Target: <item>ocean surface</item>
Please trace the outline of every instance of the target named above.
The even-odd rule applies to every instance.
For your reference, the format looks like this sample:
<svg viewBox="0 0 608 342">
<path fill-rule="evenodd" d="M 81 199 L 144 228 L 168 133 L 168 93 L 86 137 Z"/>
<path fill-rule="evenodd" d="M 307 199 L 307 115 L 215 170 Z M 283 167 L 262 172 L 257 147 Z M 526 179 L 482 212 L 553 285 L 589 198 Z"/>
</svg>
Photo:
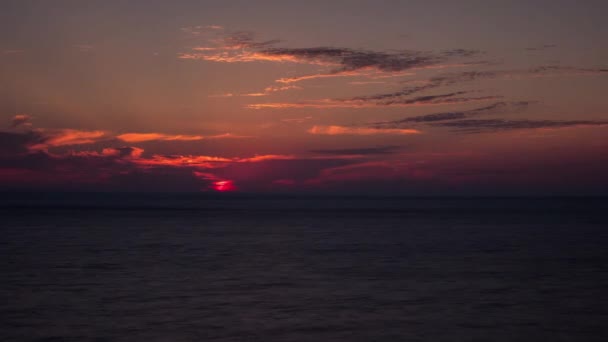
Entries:
<svg viewBox="0 0 608 342">
<path fill-rule="evenodd" d="M 608 199 L 480 198 L 352 198 L 233 197 L 203 198 L 192 195 L 97 196 L 21 194 L 0 199 L 1 230 L 0 241 L 0 341 L 608 341 Z"/>
</svg>

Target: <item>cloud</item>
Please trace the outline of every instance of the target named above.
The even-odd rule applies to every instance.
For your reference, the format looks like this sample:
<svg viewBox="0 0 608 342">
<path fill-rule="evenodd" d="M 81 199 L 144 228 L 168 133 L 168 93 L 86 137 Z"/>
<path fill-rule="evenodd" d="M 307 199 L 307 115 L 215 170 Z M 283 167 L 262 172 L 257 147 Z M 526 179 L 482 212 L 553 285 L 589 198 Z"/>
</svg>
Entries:
<svg viewBox="0 0 608 342">
<path fill-rule="evenodd" d="M 370 72 L 366 69 L 363 70 L 351 71 L 346 71 L 327 73 L 323 73 L 307 75 L 290 77 L 286 77 L 277 79 L 276 82 L 289 84 L 307 80 L 315 79 L 328 78 L 345 77 L 366 76 L 370 77 L 378 72 Z M 400 73 L 400 75 L 411 75 L 411 73 Z"/>
<path fill-rule="evenodd" d="M 525 48 L 525 50 L 530 51 L 540 51 L 557 47 L 557 45 L 555 44 L 546 44 L 538 46 Z"/>
<path fill-rule="evenodd" d="M 279 47 L 274 46 L 281 40 L 256 41 L 254 33 L 247 31 L 239 31 L 225 34 L 222 40 L 212 40 L 209 45 L 192 48 L 192 52 L 179 54 L 181 59 L 197 59 L 209 61 L 230 63 L 239 62 L 255 62 L 259 61 L 284 63 L 285 62 L 331 67 L 328 73 L 289 79 L 283 79 L 278 81 L 285 83 L 300 81 L 308 78 L 331 77 L 364 70 L 391 73 L 423 67 L 431 67 L 439 64 L 449 59 L 462 57 L 469 58 L 481 53 L 475 50 L 456 49 L 433 53 L 429 52 L 409 51 L 388 52 L 340 47 L 309 47 L 301 48 Z"/>
<path fill-rule="evenodd" d="M 442 112 L 410 117 L 397 120 L 378 122 L 370 124 L 370 127 L 377 128 L 397 128 L 404 124 L 409 125 L 413 123 L 425 123 L 461 119 L 467 118 L 472 116 L 485 115 L 507 112 L 511 113 L 521 111 L 526 108 L 527 108 L 530 103 L 529 101 L 521 101 L 517 102 L 499 102 L 491 104 L 487 106 L 461 111 Z"/>
<path fill-rule="evenodd" d="M 214 139 L 237 138 L 249 138 L 246 136 L 241 136 L 235 135 L 228 133 L 216 135 L 207 136 L 197 135 L 170 135 L 159 133 L 127 133 L 116 136 L 116 138 L 123 141 L 132 143 L 133 142 L 158 141 L 194 141 L 206 139 Z"/>
<path fill-rule="evenodd" d="M 295 89 L 302 89 L 301 87 L 292 85 L 290 86 L 281 86 L 277 87 L 271 86 L 265 88 L 263 92 L 252 93 L 248 93 L 240 95 L 241 96 L 247 96 L 251 97 L 266 96 L 276 92 L 280 92 Z"/>
<path fill-rule="evenodd" d="M 608 74 L 608 69 L 579 68 L 558 66 L 540 66 L 531 69 L 521 70 L 475 71 L 438 75 L 427 80 L 415 81 L 420 85 L 410 86 L 394 92 L 364 95 L 338 99 L 325 99 L 309 101 L 286 103 L 262 103 L 250 104 L 245 107 L 252 109 L 316 108 L 320 109 L 331 108 L 359 108 L 379 106 L 404 106 L 459 104 L 473 102 L 495 100 L 503 97 L 495 95 L 472 97 L 462 97 L 458 98 L 454 96 L 467 94 L 463 91 L 460 91 L 442 94 L 411 97 L 412 95 L 437 88 L 448 86 L 464 82 L 470 82 L 482 79 L 493 79 L 497 78 L 512 79 L 527 77 L 542 77 L 576 75 L 597 75 Z M 280 80 L 282 82 L 299 81 L 307 78 L 328 77 L 334 77 L 329 74 L 320 74 Z"/>
<path fill-rule="evenodd" d="M 29 147 L 34 150 L 46 149 L 52 147 L 88 144 L 94 143 L 109 138 L 108 133 L 100 130 L 90 131 L 71 129 L 38 129 L 37 132 L 44 137 L 41 143 Z"/>
<path fill-rule="evenodd" d="M 318 135 L 366 135 L 389 134 L 400 134 L 404 135 L 419 134 L 423 132 L 415 129 L 381 129 L 365 127 L 340 126 L 334 125 L 326 126 L 316 125 L 307 131 L 311 134 Z"/>
<path fill-rule="evenodd" d="M 494 79 L 498 78 L 507 79 L 516 79 L 546 77 L 567 76 L 589 76 L 607 74 L 608 70 L 599 68 L 582 68 L 566 66 L 552 65 L 544 65 L 526 69 L 501 70 L 485 71 L 470 71 L 459 73 L 450 73 L 431 78 L 427 80 L 426 89 L 451 85 L 463 82 L 469 82 L 484 79 Z"/>
<path fill-rule="evenodd" d="M 301 87 L 293 85 L 289 86 L 278 86 L 280 87 L 272 86 L 268 87 L 264 89 L 265 94 L 266 93 L 270 93 L 283 91 L 295 89 L 302 89 Z"/>
<path fill-rule="evenodd" d="M 149 158 L 144 158 L 135 160 L 134 163 L 145 168 L 157 167 L 161 166 L 170 167 L 179 167 L 194 168 L 211 169 L 224 166 L 228 163 L 233 162 L 234 159 L 216 156 L 194 155 L 154 155 Z"/>
<path fill-rule="evenodd" d="M 300 124 L 312 119 L 314 117 L 310 116 L 305 116 L 307 117 L 295 118 L 288 118 L 282 119 L 279 121 L 286 123 L 295 123 Z"/>
<path fill-rule="evenodd" d="M 43 135 L 38 132 L 31 131 L 21 133 L 5 132 L 0 132 L 0 155 L 8 155 L 25 153 L 31 150 L 32 146 L 35 146 L 44 143 L 46 139 Z"/>
<path fill-rule="evenodd" d="M 494 79 L 498 78 L 509 79 L 514 79 L 530 77 L 534 78 L 541 77 L 577 75 L 596 75 L 607 74 L 608 70 L 596 68 L 579 68 L 563 66 L 548 65 L 528 69 L 516 70 L 473 71 L 469 71 L 457 73 L 452 73 L 444 74 L 424 80 L 416 80 L 422 85 L 409 86 L 395 92 L 353 97 L 351 100 L 361 100 L 368 101 L 402 97 L 437 88 L 462 83 L 485 79 Z"/>
<path fill-rule="evenodd" d="M 29 115 L 25 114 L 18 114 L 13 117 L 11 124 L 11 127 L 14 128 L 22 125 L 25 126 L 30 126 L 31 124 L 30 122 L 31 118 Z"/>
<path fill-rule="evenodd" d="M 451 128 L 459 132 L 468 133 L 479 133 L 523 129 L 553 129 L 573 127 L 582 127 L 603 126 L 608 125 L 608 121 L 588 121 L 584 120 L 572 121 L 538 120 L 515 120 L 493 119 L 486 119 L 480 120 L 470 119 L 468 120 L 463 120 L 434 123 L 431 125 Z"/>
<path fill-rule="evenodd" d="M 469 92 L 460 91 L 450 93 L 420 96 L 412 98 L 392 97 L 388 97 L 384 98 L 380 97 L 337 99 L 326 99 L 298 102 L 270 103 L 259 103 L 246 105 L 246 108 L 253 109 L 275 109 L 298 108 L 312 108 L 316 109 L 339 108 L 363 108 L 388 106 L 401 107 L 406 107 L 438 105 L 456 104 L 495 100 L 501 98 L 500 96 L 459 97 L 454 97 L 466 94 Z"/>
<path fill-rule="evenodd" d="M 198 135 L 169 135 L 158 133 L 127 133 L 116 136 L 116 138 L 126 142 L 133 142 L 156 141 L 190 141 L 201 140 L 205 138 L 205 137 Z"/>
<path fill-rule="evenodd" d="M 142 148 L 126 146 L 128 147 L 108 148 L 104 148 L 102 151 L 102 155 L 107 156 L 113 156 L 121 158 L 140 158 L 145 150 L 141 149 Z"/>
<path fill-rule="evenodd" d="M 255 155 L 257 156 L 247 158 L 243 158 L 236 160 L 239 162 L 257 162 L 271 160 L 289 160 L 296 159 L 296 157 L 292 155 Z"/>
<path fill-rule="evenodd" d="M 559 154 L 545 153 L 519 155 L 515 150 L 505 155 L 477 153 L 462 151 L 396 154 L 398 146 L 379 146 L 355 148 L 316 150 L 311 152 L 321 155 L 306 156 L 271 154 L 246 157 L 159 155 L 146 156 L 141 148 L 132 146 L 108 147 L 94 151 L 66 152 L 50 153 L 44 150 L 30 150 L 30 146 L 43 142 L 45 138 L 40 132 L 0 132 L 0 189 L 104 191 L 168 191 L 214 191 L 220 182 L 228 182 L 244 192 L 285 191 L 320 191 L 326 193 L 399 194 L 458 193 L 467 194 L 479 192 L 494 193 L 496 189 L 503 191 L 537 189 L 556 189 L 554 185 L 575 184 L 571 189 L 596 189 L 599 184 L 605 188 L 604 180 L 608 164 L 602 153 L 606 144 L 599 145 L 593 150 L 582 151 L 575 147 L 561 149 Z M 557 171 L 547 174 L 547 165 L 562 165 L 566 161 L 571 166 L 578 162 L 577 167 L 565 168 L 553 167 Z M 589 125 L 589 121 L 568 121 L 568 127 Z M 543 125 L 531 125 L 535 127 L 562 127 L 564 122 L 549 124 L 545 120 Z M 114 139 L 106 143 L 116 143 Z M 533 154 L 537 158 L 527 158 Z M 584 182 L 577 181 L 582 177 Z"/>
<path fill-rule="evenodd" d="M 385 146 L 362 148 L 338 149 L 331 149 L 311 150 L 310 152 L 318 154 L 335 155 L 380 155 L 396 153 L 400 148 L 400 146 L 394 146 Z"/>
<path fill-rule="evenodd" d="M 338 182 L 339 183 L 350 183 L 363 181 L 368 182 L 375 179 L 380 180 L 386 180 L 406 177 L 406 169 L 399 164 L 382 161 L 366 161 L 362 162 L 323 169 L 316 178 L 307 180 L 307 184 L 314 185 L 325 184 Z"/>
<path fill-rule="evenodd" d="M 232 97 L 236 95 L 232 93 L 225 93 L 221 94 L 209 95 L 209 97 L 216 97 L 223 98 Z"/>
</svg>

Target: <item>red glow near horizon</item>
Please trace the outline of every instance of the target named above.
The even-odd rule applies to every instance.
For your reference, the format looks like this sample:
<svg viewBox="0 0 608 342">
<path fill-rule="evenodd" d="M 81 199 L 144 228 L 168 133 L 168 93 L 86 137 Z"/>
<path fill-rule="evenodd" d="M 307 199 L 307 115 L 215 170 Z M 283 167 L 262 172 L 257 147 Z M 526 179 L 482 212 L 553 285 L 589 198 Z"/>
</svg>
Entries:
<svg viewBox="0 0 608 342">
<path fill-rule="evenodd" d="M 217 181 L 213 183 L 213 189 L 220 192 L 227 192 L 236 190 L 236 188 L 233 182 L 229 180 L 225 180 L 227 181 Z"/>
</svg>

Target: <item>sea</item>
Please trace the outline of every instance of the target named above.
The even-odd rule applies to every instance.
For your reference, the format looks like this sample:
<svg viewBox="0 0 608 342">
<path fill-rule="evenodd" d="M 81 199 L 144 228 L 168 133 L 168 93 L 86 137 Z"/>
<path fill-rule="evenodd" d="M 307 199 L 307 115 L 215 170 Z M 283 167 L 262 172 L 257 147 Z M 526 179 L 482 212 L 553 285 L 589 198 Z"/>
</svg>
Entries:
<svg viewBox="0 0 608 342">
<path fill-rule="evenodd" d="M 519 198 L 276 196 L 203 196 L 196 194 L 54 194 L 22 193 L 4 194 L 0 200 L 0 341 L 449 341 L 608 341 L 608 198 Z"/>
</svg>

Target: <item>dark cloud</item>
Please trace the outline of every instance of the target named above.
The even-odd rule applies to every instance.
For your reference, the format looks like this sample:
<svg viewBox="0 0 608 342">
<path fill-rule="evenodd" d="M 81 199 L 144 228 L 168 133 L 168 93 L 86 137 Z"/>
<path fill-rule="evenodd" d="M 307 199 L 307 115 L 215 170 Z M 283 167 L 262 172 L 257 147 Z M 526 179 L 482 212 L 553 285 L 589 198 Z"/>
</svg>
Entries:
<svg viewBox="0 0 608 342">
<path fill-rule="evenodd" d="M 377 147 L 362 148 L 340 149 L 333 149 L 311 150 L 310 152 L 319 154 L 332 155 L 368 155 L 387 154 L 391 154 L 397 152 L 400 148 L 400 146 L 381 146 Z"/>
<path fill-rule="evenodd" d="M 365 103 L 369 102 L 380 106 L 384 105 L 407 104 L 413 104 L 432 103 L 441 100 L 468 93 L 465 91 L 461 91 L 442 94 L 418 96 L 411 98 L 405 97 L 413 92 L 405 91 L 403 92 L 398 92 L 383 94 L 379 94 L 367 96 L 360 96 L 351 98 L 334 100 L 340 102 L 352 102 Z"/>
<path fill-rule="evenodd" d="M 376 104 L 381 106 L 402 105 L 414 105 L 437 104 L 462 103 L 478 101 L 494 100 L 502 97 L 500 96 L 492 96 L 470 97 L 454 97 L 457 96 L 467 94 L 467 91 L 459 91 L 443 94 L 419 96 L 414 98 L 404 99 L 403 98 L 375 102 Z"/>
<path fill-rule="evenodd" d="M 521 101 L 519 102 L 498 102 L 482 107 L 461 111 L 456 111 L 435 113 L 418 116 L 410 117 L 398 120 L 380 122 L 372 123 L 370 127 L 381 129 L 384 128 L 398 128 L 404 124 L 409 125 L 413 123 L 425 123 L 442 121 L 462 119 L 473 116 L 482 115 L 487 115 L 506 112 L 518 112 L 526 108 L 531 103 L 527 101 Z"/>
<path fill-rule="evenodd" d="M 394 92 L 369 95 L 351 97 L 343 100 L 348 101 L 376 101 L 392 99 L 405 97 L 417 93 L 443 86 L 446 86 L 461 82 L 471 81 L 482 78 L 493 78 L 497 76 L 496 72 L 486 71 L 471 71 L 455 74 L 447 74 L 431 78 L 422 85 L 405 87 L 401 90 Z"/>
<path fill-rule="evenodd" d="M 345 100 L 370 101 L 382 100 L 407 96 L 432 89 L 462 83 L 485 79 L 493 79 L 501 77 L 505 78 L 514 77 L 531 77 L 559 75 L 595 75 L 608 73 L 608 69 L 580 68 L 550 65 L 540 66 L 525 70 L 505 70 L 483 71 L 469 71 L 458 73 L 445 74 L 430 78 L 424 84 L 415 86 L 409 86 L 395 92 L 353 97 Z"/>
<path fill-rule="evenodd" d="M 326 62 L 332 64 L 337 64 L 341 66 L 332 72 L 339 72 L 359 70 L 359 69 L 373 67 L 381 71 L 400 71 L 418 67 L 429 66 L 441 62 L 443 57 L 419 52 L 405 52 L 391 53 L 331 47 L 315 47 L 313 48 L 271 48 L 260 51 L 263 54 L 271 56 L 284 57 L 293 57 L 301 60 L 313 62 Z"/>
<path fill-rule="evenodd" d="M 515 120 L 493 119 L 471 119 L 469 120 L 463 120 L 435 123 L 431 124 L 434 126 L 447 127 L 454 129 L 456 131 L 466 133 L 478 133 L 500 131 L 522 129 L 560 128 L 582 126 L 601 126 L 608 125 L 608 121 L 591 121 L 587 120 L 571 121 L 537 120 Z"/>
<path fill-rule="evenodd" d="M 448 93 L 444 94 L 432 95 L 419 96 L 414 98 L 408 99 L 389 100 L 380 102 L 382 104 L 390 105 L 396 103 L 410 104 L 419 103 L 431 103 L 439 99 L 443 99 L 465 94 L 468 93 L 465 91 L 460 91 L 456 92 Z"/>
<path fill-rule="evenodd" d="M 271 40 L 260 42 L 255 42 L 255 33 L 250 31 L 237 31 L 225 36 L 224 38 L 224 42 L 227 47 L 234 47 L 238 48 L 240 47 L 245 48 L 258 49 L 270 46 L 281 42 L 281 40 Z"/>
<path fill-rule="evenodd" d="M 302 48 L 274 47 L 281 40 L 256 41 L 254 32 L 246 31 L 239 31 L 224 35 L 222 46 L 200 47 L 193 49 L 202 52 L 191 54 L 182 54 L 181 58 L 197 58 L 208 60 L 228 62 L 261 61 L 290 61 L 313 64 L 335 66 L 331 73 L 337 73 L 350 72 L 366 68 L 372 68 L 384 72 L 390 72 L 401 71 L 414 68 L 432 66 L 447 60 L 460 57 L 469 58 L 480 54 L 478 50 L 457 49 L 435 52 L 404 51 L 390 52 L 338 47 L 310 47 Z"/>
<path fill-rule="evenodd" d="M 343 100 L 354 101 L 376 101 L 395 98 L 398 98 L 406 96 L 429 89 L 437 87 L 436 85 L 432 84 L 428 84 L 414 87 L 409 87 L 399 91 L 388 93 L 377 94 L 371 95 L 357 96 Z"/>
<path fill-rule="evenodd" d="M 43 136 L 41 133 L 34 131 L 30 131 L 22 133 L 0 132 L 0 154 L 9 154 L 24 153 L 29 151 L 30 147 L 36 145 L 41 144 L 48 140 L 48 137 Z"/>
</svg>

